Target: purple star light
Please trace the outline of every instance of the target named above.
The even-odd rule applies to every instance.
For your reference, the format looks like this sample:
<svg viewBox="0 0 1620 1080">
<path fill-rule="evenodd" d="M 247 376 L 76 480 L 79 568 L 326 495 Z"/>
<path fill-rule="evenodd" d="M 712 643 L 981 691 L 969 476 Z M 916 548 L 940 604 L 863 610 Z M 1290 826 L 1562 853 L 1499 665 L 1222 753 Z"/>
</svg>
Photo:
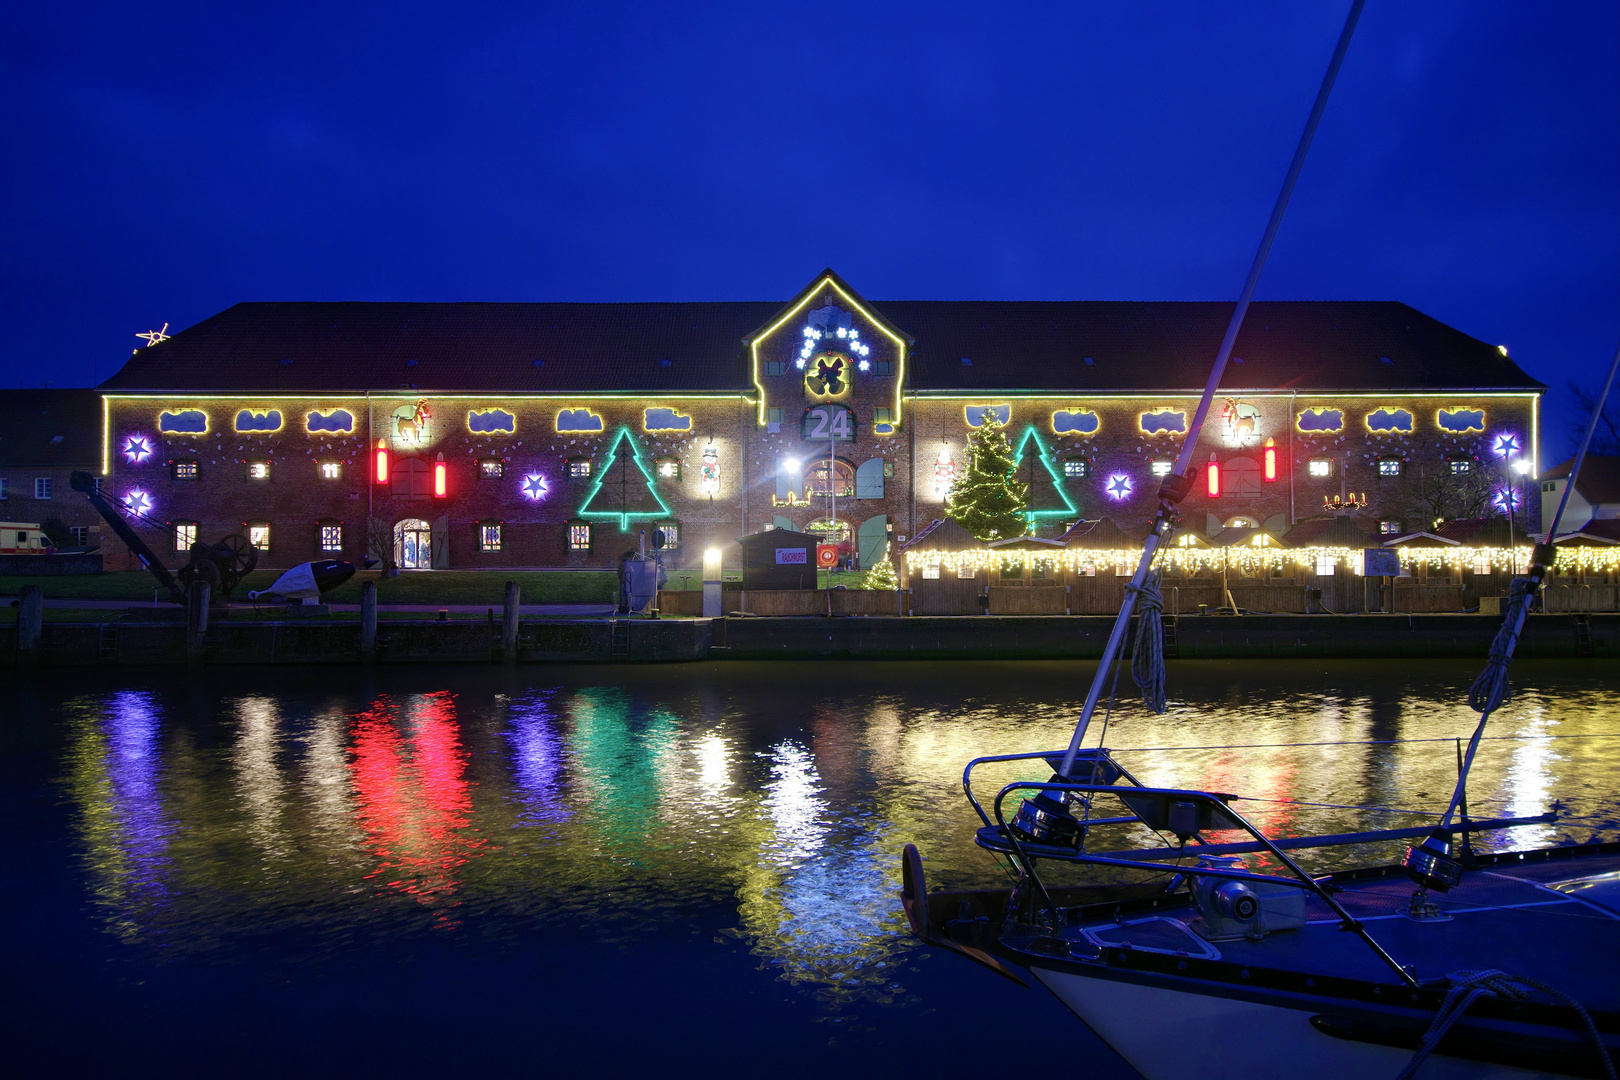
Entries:
<svg viewBox="0 0 1620 1080">
<path fill-rule="evenodd" d="M 549 489 L 549 485 L 543 476 L 535 472 L 524 477 L 521 483 L 521 490 L 524 496 L 533 501 L 539 501 L 545 498 Z"/>
<path fill-rule="evenodd" d="M 150 440 L 142 435 L 132 435 L 127 438 L 123 448 L 124 455 L 129 462 L 137 465 L 141 464 L 152 455 L 153 449 Z"/>
<path fill-rule="evenodd" d="M 1492 450 L 1499 457 L 1507 457 L 1515 455 L 1523 449 L 1522 443 L 1516 434 L 1502 434 L 1497 436 L 1493 442 Z"/>
<path fill-rule="evenodd" d="M 1112 500 L 1119 501 L 1129 497 L 1134 489 L 1134 483 L 1129 477 L 1123 474 L 1111 474 L 1105 482 L 1105 492 Z"/>
<path fill-rule="evenodd" d="M 127 512 L 133 515 L 140 516 L 149 513 L 153 506 L 153 501 L 149 494 L 140 489 L 133 489 L 124 496 L 122 501 Z"/>
</svg>

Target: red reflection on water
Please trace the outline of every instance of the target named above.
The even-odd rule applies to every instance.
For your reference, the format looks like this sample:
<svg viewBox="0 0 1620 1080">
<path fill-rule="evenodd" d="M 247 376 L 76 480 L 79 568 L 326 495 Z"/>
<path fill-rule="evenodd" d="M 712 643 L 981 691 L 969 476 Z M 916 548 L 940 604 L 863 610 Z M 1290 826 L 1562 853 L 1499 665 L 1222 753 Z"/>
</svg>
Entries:
<svg viewBox="0 0 1620 1080">
<path fill-rule="evenodd" d="M 1207 772 L 1206 790 L 1233 793 L 1254 800 L 1291 800 L 1295 798 L 1297 762 L 1284 747 L 1229 751 L 1218 756 Z M 1290 836 L 1299 809 L 1289 802 L 1246 802 L 1240 799 L 1234 804 L 1237 810 L 1256 824 L 1269 837 Z M 1235 834 L 1222 840 L 1241 839 Z"/>
<path fill-rule="evenodd" d="M 451 694 L 437 693 L 414 699 L 403 708 L 383 696 L 368 710 L 352 717 L 350 769 L 357 798 L 357 817 L 369 849 L 379 862 L 367 876 L 439 910 L 442 923 L 449 923 L 443 910 L 456 905 L 457 871 L 482 845 L 482 841 L 461 831 L 470 824 L 471 799 Z"/>
</svg>

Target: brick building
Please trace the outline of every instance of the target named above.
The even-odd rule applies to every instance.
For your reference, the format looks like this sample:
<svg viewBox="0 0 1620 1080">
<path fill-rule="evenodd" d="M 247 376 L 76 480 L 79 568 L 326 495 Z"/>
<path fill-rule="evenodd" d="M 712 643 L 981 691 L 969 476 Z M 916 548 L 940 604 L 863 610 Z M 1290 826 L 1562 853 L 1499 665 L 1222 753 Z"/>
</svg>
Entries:
<svg viewBox="0 0 1620 1080">
<path fill-rule="evenodd" d="M 249 533 L 270 566 L 378 550 L 405 567 L 607 566 L 654 529 L 667 535 L 676 565 L 696 565 L 703 549 L 773 525 L 846 538 L 864 564 L 939 515 L 970 427 L 1004 425 L 1030 488 L 1034 531 L 1054 537 L 1078 519 L 1108 518 L 1134 531 L 1151 516 L 1157 477 L 1174 457 L 1230 314 L 1230 303 L 921 301 L 867 302 L 829 270 L 789 302 L 571 304 L 242 303 L 135 355 L 101 387 L 106 411 L 100 467 L 114 494 L 170 525 L 173 536 L 148 527 L 155 551 L 237 531 Z M 1298 520 L 1327 513 L 1355 515 L 1393 534 L 1478 508 L 1511 487 L 1510 464 L 1535 459 L 1540 385 L 1496 348 L 1395 302 L 1270 302 L 1253 304 L 1197 455 L 1200 483 L 1183 516 L 1210 535 L 1237 524 L 1283 533 Z"/>
<path fill-rule="evenodd" d="M 99 472 L 102 461 L 101 433 L 102 405 L 99 392 L 89 389 L 20 389 L 0 391 L 0 492 L 0 520 L 57 526 L 68 535 L 54 537 L 75 546 L 99 543 L 102 521 L 86 499 L 69 488 L 69 475 L 76 470 Z"/>
</svg>

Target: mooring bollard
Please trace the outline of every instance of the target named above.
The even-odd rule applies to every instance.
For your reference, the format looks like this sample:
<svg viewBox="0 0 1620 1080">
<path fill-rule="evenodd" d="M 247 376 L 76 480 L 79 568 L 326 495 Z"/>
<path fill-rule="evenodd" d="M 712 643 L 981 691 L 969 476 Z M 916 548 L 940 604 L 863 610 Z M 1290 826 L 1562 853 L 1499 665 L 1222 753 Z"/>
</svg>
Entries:
<svg viewBox="0 0 1620 1080">
<path fill-rule="evenodd" d="M 18 606 L 17 662 L 21 666 L 32 666 L 38 663 L 41 644 L 43 607 L 43 591 L 40 585 L 26 585 L 20 591 Z"/>
<path fill-rule="evenodd" d="M 205 647 L 211 589 L 209 583 L 199 580 L 192 583 L 187 595 L 187 663 L 197 664 L 202 662 Z"/>
<path fill-rule="evenodd" d="M 518 582 L 508 581 L 505 585 L 501 650 L 503 662 L 512 663 L 517 660 L 517 648 L 520 614 L 520 586 Z"/>
<path fill-rule="evenodd" d="M 361 619 L 360 642 L 362 661 L 367 662 L 375 661 L 376 653 L 377 623 L 377 585 L 375 581 L 364 581 L 361 585 Z"/>
</svg>

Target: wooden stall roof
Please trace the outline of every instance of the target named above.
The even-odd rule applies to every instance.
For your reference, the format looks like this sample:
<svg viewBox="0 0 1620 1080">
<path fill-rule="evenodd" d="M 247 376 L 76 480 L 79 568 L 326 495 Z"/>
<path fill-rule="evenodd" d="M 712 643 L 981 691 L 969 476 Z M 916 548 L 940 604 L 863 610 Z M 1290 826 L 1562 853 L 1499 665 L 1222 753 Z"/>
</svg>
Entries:
<svg viewBox="0 0 1620 1080">
<path fill-rule="evenodd" d="M 1008 538 L 989 542 L 986 546 L 993 550 L 1042 551 L 1063 550 L 1066 546 L 1062 540 L 1027 535 L 1022 537 Z"/>
<path fill-rule="evenodd" d="M 1283 544 L 1288 547 L 1338 547 L 1354 549 L 1363 549 L 1377 544 L 1372 524 L 1359 518 L 1336 516 L 1312 518 L 1300 521 L 1283 536 Z"/>
<path fill-rule="evenodd" d="M 1451 539 L 1426 531 L 1417 531 L 1393 537 L 1383 542 L 1383 546 L 1413 547 L 1428 548 L 1459 546 L 1459 541 Z"/>
<path fill-rule="evenodd" d="M 1067 547 L 1088 550 L 1123 550 L 1141 547 L 1142 538 L 1127 533 L 1109 518 L 1099 519 L 1078 521 L 1057 539 Z"/>
<path fill-rule="evenodd" d="M 905 552 L 913 549 L 951 552 L 982 549 L 987 546 L 957 522 L 948 518 L 934 520 L 904 544 L 899 545 L 899 552 Z"/>
</svg>

